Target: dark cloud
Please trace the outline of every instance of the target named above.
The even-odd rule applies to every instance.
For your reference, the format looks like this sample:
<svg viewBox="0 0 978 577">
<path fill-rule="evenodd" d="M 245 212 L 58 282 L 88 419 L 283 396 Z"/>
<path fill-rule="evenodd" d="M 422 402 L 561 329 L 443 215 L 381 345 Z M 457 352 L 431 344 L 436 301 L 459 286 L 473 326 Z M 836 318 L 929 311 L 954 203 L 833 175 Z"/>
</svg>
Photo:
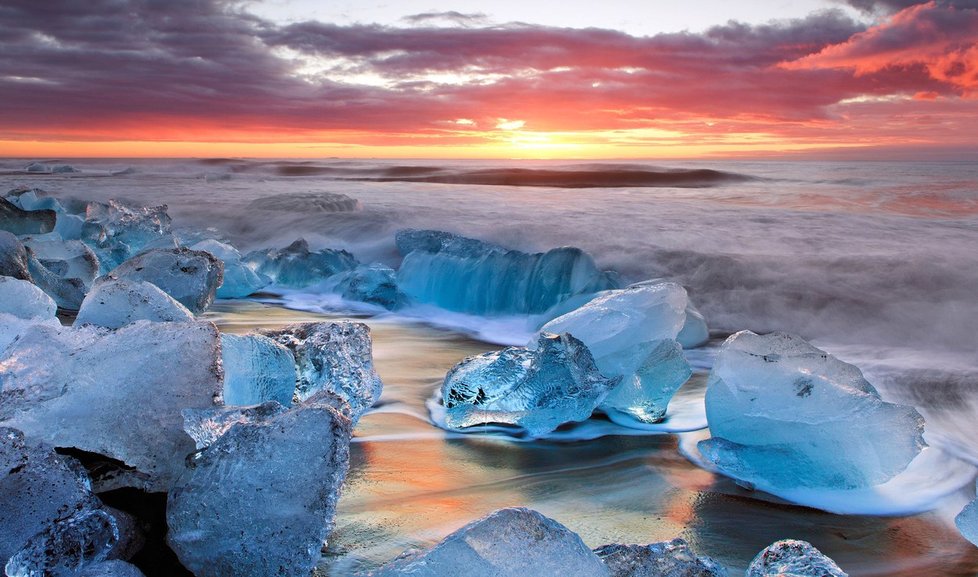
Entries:
<svg viewBox="0 0 978 577">
<path fill-rule="evenodd" d="M 461 13 L 457 11 L 446 11 L 442 12 L 429 12 L 411 15 L 402 18 L 402 21 L 412 25 L 417 25 L 426 24 L 434 22 L 447 22 L 459 26 L 467 26 L 486 25 L 489 21 L 488 17 L 482 13 Z"/>
</svg>

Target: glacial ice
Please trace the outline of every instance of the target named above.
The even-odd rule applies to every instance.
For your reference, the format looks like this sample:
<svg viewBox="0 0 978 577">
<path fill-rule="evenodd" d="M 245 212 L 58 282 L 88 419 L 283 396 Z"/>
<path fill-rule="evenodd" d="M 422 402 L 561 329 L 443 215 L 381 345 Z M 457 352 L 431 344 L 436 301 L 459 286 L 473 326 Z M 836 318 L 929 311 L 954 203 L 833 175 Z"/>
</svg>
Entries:
<svg viewBox="0 0 978 577">
<path fill-rule="evenodd" d="M 0 228 L 17 235 L 42 234 L 55 230 L 57 216 L 54 211 L 45 209 L 28 211 L 20 208 L 5 198 L 0 198 Z"/>
<path fill-rule="evenodd" d="M 215 407 L 203 409 L 183 409 L 184 431 L 193 438 L 198 450 L 205 449 L 216 441 L 233 426 L 240 423 L 257 424 L 264 424 L 270 419 L 287 411 L 287 407 L 276 401 L 267 401 L 256 405 L 240 407 Z"/>
<path fill-rule="evenodd" d="M 108 203 L 92 202 L 88 203 L 81 237 L 98 255 L 102 274 L 107 273 L 144 249 L 167 238 L 171 232 L 171 220 L 168 214 L 166 205 L 151 207 L 132 207 L 111 199 Z"/>
<path fill-rule="evenodd" d="M 223 391 L 219 334 L 212 323 L 157 323 L 138 321 L 114 331 L 90 327 L 75 328 L 46 325 L 33 326 L 6 348 L 0 361 L 0 424 L 22 430 L 27 435 L 55 446 L 80 449 L 121 461 L 126 468 L 117 478 L 101 480 L 103 490 L 127 485 L 152 491 L 165 490 L 183 470 L 185 456 L 194 450 L 193 440 L 183 432 L 182 409 L 212 407 Z"/>
<path fill-rule="evenodd" d="M 334 323 L 309 323 L 293 324 L 277 330 L 265 330 L 261 332 L 291 350 L 296 362 L 297 382 L 294 400 L 304 401 L 321 391 L 328 391 L 342 398 L 350 407 L 350 417 L 355 425 L 362 414 L 380 398 L 383 385 L 373 366 L 372 345 L 369 328 L 363 323 L 345 321 Z"/>
<path fill-rule="evenodd" d="M 124 561 L 118 560 L 111 560 L 86 566 L 76 577 L 144 577 L 143 573 L 133 565 Z"/>
<path fill-rule="evenodd" d="M 579 536 L 559 523 L 532 510 L 524 508 L 508 508 L 499 510 L 456 531 L 428 551 L 404 554 L 377 570 L 358 574 L 358 577 L 397 577 L 407 575 L 418 577 L 443 577 L 451 575 L 467 575 L 483 577 L 524 577 L 532 575 L 570 577 L 609 577 L 608 569 L 584 543 Z"/>
<path fill-rule="evenodd" d="M 813 487 L 849 489 L 880 485 L 903 470 L 925 445 L 922 437 L 924 421 L 913 407 L 884 402 L 873 386 L 865 380 L 858 368 L 839 360 L 798 337 L 783 333 L 759 335 L 743 330 L 727 339 L 721 348 L 709 378 L 706 395 L 706 411 L 712 438 L 698 443 L 701 455 L 722 473 L 748 483 L 778 487 Z"/>
<path fill-rule="evenodd" d="M 26 211 L 52 210 L 56 213 L 56 217 L 53 232 L 58 234 L 62 238 L 66 240 L 80 240 L 84 222 L 84 218 L 76 214 L 71 214 L 60 200 L 47 195 L 43 190 L 35 188 L 21 188 L 9 191 L 5 198 L 16 207 Z M 73 199 L 66 199 L 65 202 L 71 207 L 79 203 Z"/>
<path fill-rule="evenodd" d="M 350 421 L 329 407 L 315 404 L 303 404 L 261 422 L 235 424 L 207 448 L 195 456 L 191 465 L 169 491 L 167 506 L 168 542 L 183 564 L 198 577 L 269 577 L 308 577 L 319 558 L 322 546 L 332 527 L 338 495 L 349 464 Z"/>
<path fill-rule="evenodd" d="M 801 540 L 781 540 L 770 545 L 755 556 L 748 568 L 745 577 L 848 577 L 848 574 L 842 571 L 833 560 L 823 554 L 809 543 Z"/>
<path fill-rule="evenodd" d="M 78 310 L 85 296 L 86 290 L 85 282 L 78 278 L 66 278 L 51 270 L 35 257 L 30 250 L 27 250 L 28 257 L 27 264 L 32 282 L 53 298 L 59 308 L 74 311 Z M 65 273 L 67 269 L 55 266 L 55 269 Z"/>
<path fill-rule="evenodd" d="M 66 519 L 58 520 L 30 538 L 22 548 L 10 558 L 5 567 L 5 576 L 10 577 L 74 577 L 87 566 L 99 563 L 107 559 L 120 537 L 115 518 L 105 510 L 97 509 L 78 513 Z"/>
<path fill-rule="evenodd" d="M 45 235 L 34 237 L 22 237 L 21 241 L 29 252 L 35 258 L 47 269 L 58 276 L 67 279 L 79 279 L 87 289 L 98 275 L 99 269 L 99 263 L 96 255 L 87 245 L 77 240 L 63 240 L 58 237 L 51 237 Z"/>
<path fill-rule="evenodd" d="M 172 249 L 150 249 L 126 261 L 113 270 L 108 276 L 112 278 L 151 282 L 195 314 L 201 313 L 212 304 L 223 277 L 223 263 L 218 259 L 209 253 L 181 247 Z"/>
<path fill-rule="evenodd" d="M 360 265 L 353 270 L 337 274 L 335 278 L 337 282 L 336 290 L 345 299 L 375 304 L 391 310 L 398 308 L 404 303 L 405 297 L 398 289 L 395 270 L 377 262 L 369 265 Z"/>
<path fill-rule="evenodd" d="M 0 230 L 0 275 L 7 276 L 23 280 L 32 281 L 28 266 L 28 254 L 25 247 L 15 235 L 5 230 Z"/>
<path fill-rule="evenodd" d="M 504 423 L 522 427 L 533 437 L 541 436 L 554 430 L 563 423 L 586 420 L 611 389 L 617 384 L 618 379 L 609 379 L 600 374 L 588 349 L 582 342 L 570 335 L 542 334 L 533 349 L 514 347 L 467 358 L 448 371 L 442 386 L 442 397 L 446 410 L 446 426 L 452 429 L 462 429 L 488 423 Z"/>
<path fill-rule="evenodd" d="M 609 544 L 594 549 L 595 554 L 603 561 L 610 571 L 610 577 L 727 577 L 727 572 L 724 567 L 709 557 L 699 557 L 690 548 L 687 542 L 678 538 L 671 541 L 642 545 Z"/>
<path fill-rule="evenodd" d="M 237 335 L 225 333 L 221 335 L 224 376 L 223 396 L 224 404 L 228 406 L 256 405 L 272 399 L 286 406 L 291 404 L 296 388 L 297 379 L 295 358 L 290 350 L 269 337 L 255 334 Z"/>
<path fill-rule="evenodd" d="M 27 281 L 5 276 L 0 276 L 0 313 L 7 313 L 22 319 L 46 319 L 55 318 L 57 307 L 54 301 L 38 287 Z"/>
<path fill-rule="evenodd" d="M 242 262 L 242 257 L 239 251 L 232 246 L 212 239 L 208 239 L 191 245 L 192 250 L 206 251 L 222 261 L 224 265 L 224 272 L 223 281 L 216 293 L 217 298 L 227 299 L 244 298 L 271 284 L 272 279 L 265 275 L 256 272 Z"/>
<path fill-rule="evenodd" d="M 607 273 L 599 271 L 591 257 L 579 249 L 570 247 L 555 248 L 545 253 L 530 254 L 504 248 L 485 242 L 439 231 L 427 230 L 401 230 L 396 235 L 397 247 L 404 257 L 397 275 L 397 284 L 405 294 L 416 302 L 432 304 L 451 311 L 490 316 L 494 315 L 542 313 L 560 302 L 578 294 L 595 292 L 617 287 L 617 281 Z"/>
<path fill-rule="evenodd" d="M 613 418 L 620 413 L 646 423 L 658 422 L 664 418 L 669 400 L 691 374 L 691 369 L 682 352 L 682 348 L 675 340 L 685 323 L 685 312 L 688 302 L 685 290 L 679 285 L 668 281 L 633 285 L 624 289 L 606 291 L 582 306 L 547 323 L 540 329 L 540 333 L 569 333 L 580 339 L 590 350 L 601 373 L 609 377 L 621 377 L 621 382 L 609 395 L 601 407 Z"/>
<path fill-rule="evenodd" d="M 307 241 L 299 239 L 283 249 L 270 249 L 248 253 L 242 260 L 258 273 L 271 277 L 276 285 L 291 288 L 303 288 L 321 282 L 337 273 L 353 270 L 358 264 L 356 258 L 348 252 L 343 250 L 324 249 L 314 252 L 310 251 Z"/>
<path fill-rule="evenodd" d="M 978 546 L 978 497 L 962 509 L 955 519 L 955 523 L 960 533 L 974 545 Z M 976 484 L 976 490 L 978 490 L 978 484 Z"/>
<path fill-rule="evenodd" d="M 74 324 L 78 326 L 89 324 L 112 329 L 116 329 L 139 320 L 158 322 L 185 322 L 194 320 L 194 315 L 185 307 L 153 284 L 141 280 L 117 279 L 102 277 L 95 285 L 82 302 Z"/>
</svg>

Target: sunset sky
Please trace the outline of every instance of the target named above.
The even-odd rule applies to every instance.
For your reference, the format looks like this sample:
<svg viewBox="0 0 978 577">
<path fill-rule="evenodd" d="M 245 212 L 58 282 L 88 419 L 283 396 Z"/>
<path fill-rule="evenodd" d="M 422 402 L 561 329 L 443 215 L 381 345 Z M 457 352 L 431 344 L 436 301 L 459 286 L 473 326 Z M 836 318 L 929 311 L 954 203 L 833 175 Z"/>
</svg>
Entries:
<svg viewBox="0 0 978 577">
<path fill-rule="evenodd" d="M 443 0 L 258 0 L 246 2 L 214 0 L 5 0 L 0 6 L 0 157 L 162 156 L 540 158 L 646 158 L 793 155 L 823 155 L 858 158 L 977 158 L 978 152 L 978 1 L 834 0 L 700 1 L 686 4 L 656 0 L 447 2 Z"/>
</svg>

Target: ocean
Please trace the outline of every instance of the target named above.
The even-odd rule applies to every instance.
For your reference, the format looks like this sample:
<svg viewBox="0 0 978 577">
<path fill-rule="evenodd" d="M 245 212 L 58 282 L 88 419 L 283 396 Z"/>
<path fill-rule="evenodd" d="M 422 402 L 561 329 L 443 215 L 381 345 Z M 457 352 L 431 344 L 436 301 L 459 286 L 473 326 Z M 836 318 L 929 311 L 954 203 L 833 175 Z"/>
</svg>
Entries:
<svg viewBox="0 0 978 577">
<path fill-rule="evenodd" d="M 322 571 L 335 576 L 383 563 L 409 547 L 429 546 L 460 526 L 501 506 L 534 507 L 578 532 L 591 547 L 610 542 L 645 543 L 683 536 L 699 553 L 711 555 L 735 571 L 744 569 L 755 553 L 778 538 L 810 540 L 852 575 L 978 575 L 978 550 L 957 535 L 952 518 L 974 494 L 978 444 L 978 164 L 957 162 L 684 161 L 636 162 L 365 160 L 67 160 L 79 173 L 25 174 L 26 160 L 0 160 L 0 188 L 39 187 L 56 196 L 168 205 L 176 230 L 206 230 L 243 250 L 284 246 L 302 236 L 314 247 L 346 248 L 364 262 L 400 263 L 393 234 L 403 228 L 430 228 L 459 233 L 530 253 L 570 244 L 589 252 L 602 269 L 616 271 L 625 282 L 667 277 L 683 284 L 711 327 L 711 343 L 694 354 L 697 371 L 678 397 L 680 407 L 699 404 L 712 355 L 726 336 L 741 329 L 792 332 L 861 369 L 887 400 L 915 405 L 925 418 L 931 466 L 912 469 L 893 492 L 841 504 L 822 494 L 801 495 L 794 504 L 743 489 L 692 464 L 683 454 L 688 434 L 624 435 L 618 429 L 597 427 L 546 441 L 523 442 L 497 436 L 449 434 L 431 424 L 427 404 L 448 370 L 463 357 L 511 344 L 523 344 L 536 327 L 528 317 L 482 318 L 417 306 L 396 314 L 366 310 L 314 290 L 243 301 L 221 301 L 207 316 L 224 330 L 237 332 L 299 320 L 357 318 L 372 326 L 376 364 L 386 388 L 380 405 L 360 421 L 351 453 L 351 469 Z M 843 515 L 817 510 L 839 508 L 860 513 Z"/>
</svg>

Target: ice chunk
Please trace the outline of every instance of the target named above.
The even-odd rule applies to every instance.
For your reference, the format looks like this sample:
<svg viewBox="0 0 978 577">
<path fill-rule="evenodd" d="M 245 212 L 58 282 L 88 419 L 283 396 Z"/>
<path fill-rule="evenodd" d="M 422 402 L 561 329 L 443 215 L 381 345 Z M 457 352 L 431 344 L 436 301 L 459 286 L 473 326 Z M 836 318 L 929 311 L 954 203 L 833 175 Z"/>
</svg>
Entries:
<svg viewBox="0 0 978 577">
<path fill-rule="evenodd" d="M 28 266 L 28 253 L 23 245 L 15 235 L 4 230 L 0 230 L 0 276 L 7 276 L 23 280 L 32 281 Z"/>
<path fill-rule="evenodd" d="M 532 510 L 524 508 L 508 508 L 499 510 L 454 532 L 430 550 L 401 556 L 378 570 L 359 574 L 359 577 L 393 577 L 407 575 L 418 577 L 440 577 L 460 575 L 503 577 L 549 576 L 572 577 L 609 577 L 608 569 L 577 535 L 559 523 Z"/>
<path fill-rule="evenodd" d="M 153 249 L 142 253 L 126 261 L 107 275 L 111 278 L 145 281 L 155 285 L 195 314 L 202 312 L 210 306 L 215 298 L 217 287 L 221 284 L 223 276 L 223 265 L 221 261 L 209 253 L 185 248 Z"/>
<path fill-rule="evenodd" d="M 395 271 L 389 267 L 378 263 L 367 265 L 361 265 L 351 271 L 340 273 L 336 276 L 337 284 L 336 290 L 346 299 L 376 304 L 392 310 L 401 306 L 405 299 L 403 294 L 398 290 Z"/>
<path fill-rule="evenodd" d="M 99 263 L 96 255 L 87 245 L 77 240 L 66 240 L 44 236 L 46 237 L 25 237 L 20 240 L 31 254 L 50 271 L 63 278 L 76 278 L 82 281 L 86 288 L 91 286 L 99 271 Z"/>
<path fill-rule="evenodd" d="M 48 233 L 54 230 L 57 216 L 53 210 L 37 210 L 27 211 L 20 208 L 5 198 L 0 198 L 0 229 L 19 235 Z"/>
<path fill-rule="evenodd" d="M 690 303 L 685 310 L 685 322 L 679 334 L 677 335 L 676 340 L 686 349 L 699 347 L 705 344 L 709 341 L 709 330 L 704 317 L 701 312 Z"/>
<path fill-rule="evenodd" d="M 72 166 L 67 164 L 49 164 L 37 162 L 33 162 L 25 168 L 26 172 L 31 173 L 44 173 L 55 174 L 76 173 L 81 171 Z"/>
<path fill-rule="evenodd" d="M 955 521 L 956 525 L 962 536 L 963 536 L 978 547 L 978 497 L 976 499 L 964 507 L 962 511 L 956 516 Z M 978 484 L 975 488 L 978 489 Z"/>
<path fill-rule="evenodd" d="M 797 540 L 783 540 L 774 543 L 763 550 L 754 558 L 749 566 L 745 577 L 848 577 L 847 573 L 843 572 L 834 561 L 823 554 L 808 542 Z"/>
<path fill-rule="evenodd" d="M 88 202 L 82 234 L 82 238 L 98 254 L 102 273 L 108 272 L 140 251 L 169 236 L 171 231 L 171 220 L 167 213 L 167 205 L 152 207 L 131 207 L 111 199 L 108 203 Z"/>
<path fill-rule="evenodd" d="M 858 368 L 843 362 L 795 336 L 778 332 L 762 336 L 743 330 L 727 339 L 721 348 L 709 378 L 706 396 L 706 411 L 712 438 L 698 444 L 701 454 L 724 474 L 749 483 L 756 481 L 779 487 L 815 487 L 847 489 L 879 485 L 904 470 L 925 444 L 922 437 L 924 421 L 913 407 L 883 402 L 874 387 L 864 379 Z"/>
<path fill-rule="evenodd" d="M 290 350 L 269 337 L 254 334 L 245 335 L 221 334 L 224 375 L 223 399 L 225 405 L 232 406 L 253 405 L 274 400 L 286 406 L 290 405 L 296 389 L 297 378 L 295 358 Z"/>
<path fill-rule="evenodd" d="M 65 520 L 59 520 L 28 540 L 24 547 L 11 557 L 5 568 L 7 577 L 74 577 L 87 566 L 104 561 L 119 540 L 119 531 L 114 517 L 105 510 L 83 511 Z"/>
<path fill-rule="evenodd" d="M 583 341 L 590 350 L 600 371 L 608 377 L 621 377 L 621 383 L 601 408 L 611 415 L 622 414 L 646 423 L 654 423 L 664 418 L 669 400 L 692 372 L 675 339 L 685 324 L 685 312 L 688 302 L 685 290 L 679 284 L 656 281 L 632 285 L 624 289 L 606 291 L 586 304 L 545 324 L 539 333 L 568 332 Z"/>
<path fill-rule="evenodd" d="M 86 566 L 77 577 L 144 577 L 143 573 L 133 565 L 124 561 L 118 560 L 111 560 Z"/>
<path fill-rule="evenodd" d="M 383 384 L 373 366 L 372 355 L 372 344 L 369 328 L 361 323 L 345 321 L 334 323 L 306 323 L 290 325 L 278 330 L 266 330 L 261 332 L 291 350 L 295 358 L 298 377 L 295 398 L 300 401 L 308 399 L 320 391 L 330 391 L 343 399 L 352 407 L 351 418 L 355 424 L 363 413 L 379 399 L 382 392 Z"/>
<path fill-rule="evenodd" d="M 248 253 L 243 259 L 244 263 L 251 267 L 257 272 L 272 278 L 276 285 L 293 288 L 301 288 L 321 282 L 335 274 L 353 269 L 359 264 L 352 254 L 343 250 L 324 249 L 316 252 L 311 252 L 307 242 L 302 238 L 282 249 L 270 249 Z"/>
<path fill-rule="evenodd" d="M 551 432 L 563 423 L 586 420 L 619 380 L 606 378 L 599 373 L 586 346 L 571 335 L 540 335 L 535 351 L 518 346 L 467 358 L 448 372 L 442 386 L 442 397 L 446 410 L 446 425 L 453 429 L 462 429 L 486 423 L 503 423 L 519 426 L 535 437 Z"/>
<path fill-rule="evenodd" d="M 193 440 L 183 432 L 182 409 L 211 407 L 221 394 L 223 381 L 218 330 L 210 323 L 157 323 L 139 321 L 114 331 L 89 327 L 76 328 L 35 325 L 7 348 L 0 360 L 0 423 L 20 429 L 29 436 L 59 447 L 70 447 L 116 459 L 130 469 L 101 490 L 121 486 L 133 486 L 152 491 L 165 490 L 182 471 L 186 455 L 194 450 Z"/>
<path fill-rule="evenodd" d="M 605 545 L 593 550 L 609 569 L 611 577 L 727 577 L 727 571 L 723 566 L 708 557 L 698 557 L 684 540 L 678 538 L 671 541 L 644 545 L 631 545 L 613 544 Z"/>
<path fill-rule="evenodd" d="M 190 311 L 155 285 L 145 281 L 104 277 L 98 281 L 82 303 L 75 321 L 76 326 L 90 324 L 112 329 L 116 329 L 139 320 L 146 320 L 156 322 L 182 322 L 191 321 L 195 318 Z"/>
<path fill-rule="evenodd" d="M 228 299 L 242 298 L 250 295 L 271 284 L 272 280 L 267 276 L 256 272 L 242 262 L 241 254 L 232 246 L 212 239 L 208 239 L 192 245 L 191 249 L 208 252 L 224 262 L 224 271 L 223 282 L 217 290 L 216 297 Z"/>
<path fill-rule="evenodd" d="M 300 405 L 261 422 L 236 424 L 194 459 L 192 465 L 169 492 L 167 506 L 168 542 L 183 564 L 198 577 L 269 577 L 307 577 L 318 560 L 325 540 L 331 530 L 339 491 L 348 468 L 351 423 L 328 406 Z"/>
<path fill-rule="evenodd" d="M 198 450 L 206 448 L 212 444 L 233 426 L 240 423 L 247 423 L 256 424 L 263 423 L 289 409 L 276 401 L 268 401 L 257 405 L 246 407 L 218 407 L 203 409 L 187 409 L 183 410 L 184 424 L 184 429 L 194 440 Z"/>
<path fill-rule="evenodd" d="M 26 319 L 4 312 L 0 312 L 0 362 L 2 362 L 2 357 L 5 349 L 22 335 L 30 331 L 37 325 L 46 325 L 50 327 L 57 328 L 61 327 L 60 322 L 55 318 L 40 319 L 36 318 Z"/>
<path fill-rule="evenodd" d="M 599 271 L 590 256 L 577 248 L 563 247 L 543 253 L 530 254 L 506 249 L 489 243 L 444 232 L 428 230 L 404 230 L 398 232 L 396 238 L 398 249 L 404 257 L 396 280 L 402 291 L 417 302 L 434 304 L 445 309 L 472 314 L 491 315 L 541 313 L 574 295 L 618 287 L 617 282 L 606 273 Z"/>
<path fill-rule="evenodd" d="M 32 282 L 53 298 L 59 308 L 74 311 L 78 310 L 85 296 L 86 288 L 85 282 L 77 278 L 64 278 L 61 273 L 66 273 L 68 268 L 60 267 L 54 262 L 55 270 L 51 270 L 40 261 L 28 249 L 28 268 Z"/>
<path fill-rule="evenodd" d="M 258 198 L 249 203 L 249 207 L 254 209 L 304 214 L 342 212 L 356 211 L 362 209 L 359 201 L 347 195 L 340 193 L 319 192 L 317 193 L 301 193 L 281 194 L 273 196 Z"/>
<path fill-rule="evenodd" d="M 55 317 L 57 309 L 55 302 L 39 288 L 30 282 L 6 276 L 0 276 L 0 313 L 8 313 L 23 319 L 47 319 Z"/>
</svg>

